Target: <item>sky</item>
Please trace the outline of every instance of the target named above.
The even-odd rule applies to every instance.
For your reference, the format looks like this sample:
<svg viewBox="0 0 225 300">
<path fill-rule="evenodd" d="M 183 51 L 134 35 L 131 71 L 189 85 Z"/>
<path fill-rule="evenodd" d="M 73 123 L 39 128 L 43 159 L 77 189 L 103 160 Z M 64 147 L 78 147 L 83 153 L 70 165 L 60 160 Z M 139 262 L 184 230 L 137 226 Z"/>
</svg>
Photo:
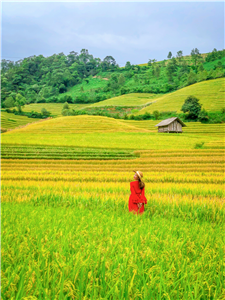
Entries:
<svg viewBox="0 0 225 300">
<path fill-rule="evenodd" d="M 184 55 L 189 55 L 193 48 L 198 48 L 201 53 L 211 52 L 215 48 L 221 51 L 224 47 L 224 2 L 218 2 L 104 2 L 66 2 L 2 2 L 1 58 L 15 61 L 34 55 L 50 56 L 62 52 L 67 55 L 72 51 L 78 52 L 82 49 L 88 49 L 90 54 L 103 60 L 105 56 L 109 55 L 113 56 L 118 64 L 123 67 L 128 60 L 133 64 L 147 63 L 149 59 L 165 60 L 170 50 L 175 57 L 178 50 L 182 50 Z"/>
</svg>

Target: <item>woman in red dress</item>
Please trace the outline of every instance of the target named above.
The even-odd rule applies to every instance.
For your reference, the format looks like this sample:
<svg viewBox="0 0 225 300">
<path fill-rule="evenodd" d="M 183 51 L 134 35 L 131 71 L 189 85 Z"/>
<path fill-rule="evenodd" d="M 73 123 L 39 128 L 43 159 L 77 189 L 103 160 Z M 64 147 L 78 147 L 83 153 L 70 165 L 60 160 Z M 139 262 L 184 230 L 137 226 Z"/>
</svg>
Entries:
<svg viewBox="0 0 225 300">
<path fill-rule="evenodd" d="M 145 185 L 143 181 L 140 179 L 144 176 L 143 175 L 141 171 L 134 171 L 135 173 L 134 177 L 135 181 L 131 182 L 130 181 L 130 186 L 131 194 L 129 198 L 129 205 L 128 203 L 129 212 L 140 213 L 140 214 L 144 212 L 144 204 L 147 204 L 147 200 L 145 196 Z"/>
</svg>

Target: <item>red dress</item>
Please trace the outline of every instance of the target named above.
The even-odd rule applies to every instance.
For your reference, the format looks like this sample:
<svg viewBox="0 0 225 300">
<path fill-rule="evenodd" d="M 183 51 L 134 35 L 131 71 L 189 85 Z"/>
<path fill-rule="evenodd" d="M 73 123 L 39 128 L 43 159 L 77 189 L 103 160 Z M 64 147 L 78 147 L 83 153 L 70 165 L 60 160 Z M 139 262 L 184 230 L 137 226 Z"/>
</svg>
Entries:
<svg viewBox="0 0 225 300">
<path fill-rule="evenodd" d="M 143 203 L 140 209 L 139 208 L 139 213 L 143 213 L 144 211 L 144 204 L 147 204 L 147 200 L 145 196 L 145 188 L 141 189 L 139 187 L 139 181 L 132 181 L 134 182 L 130 182 L 130 186 L 131 194 L 129 198 L 129 205 L 128 203 L 129 212 L 133 211 L 138 213 L 138 208 L 137 204 L 139 203 Z"/>
</svg>

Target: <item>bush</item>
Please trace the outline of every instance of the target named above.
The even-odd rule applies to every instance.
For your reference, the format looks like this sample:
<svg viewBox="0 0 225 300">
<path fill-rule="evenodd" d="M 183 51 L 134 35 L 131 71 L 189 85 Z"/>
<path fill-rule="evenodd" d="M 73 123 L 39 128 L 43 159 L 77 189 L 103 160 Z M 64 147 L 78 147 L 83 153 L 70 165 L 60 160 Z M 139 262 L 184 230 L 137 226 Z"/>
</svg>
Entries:
<svg viewBox="0 0 225 300">
<path fill-rule="evenodd" d="M 10 96 L 9 98 L 8 96 L 4 102 L 4 107 L 9 108 L 10 108 L 15 106 L 15 102 L 13 98 Z"/>
<path fill-rule="evenodd" d="M 202 149 L 205 143 L 203 142 L 199 142 L 201 143 L 196 143 L 194 148 L 197 149 Z"/>
<path fill-rule="evenodd" d="M 160 114 L 158 110 L 154 111 L 153 113 L 155 120 L 158 120 L 160 115 Z"/>
<path fill-rule="evenodd" d="M 69 109 L 69 106 L 67 102 L 65 102 L 63 106 L 63 110 Z"/>
<path fill-rule="evenodd" d="M 209 120 L 209 117 L 207 111 L 204 109 L 202 109 L 199 114 L 198 119 L 200 122 L 205 122 Z"/>
<path fill-rule="evenodd" d="M 152 117 L 150 113 L 146 112 L 144 112 L 146 113 L 142 115 L 143 120 L 150 120 Z"/>
<path fill-rule="evenodd" d="M 51 114 L 51 112 L 47 111 L 44 107 L 43 109 L 42 107 L 41 112 L 44 118 L 46 118 L 50 116 Z"/>
<path fill-rule="evenodd" d="M 46 103 L 46 99 L 42 97 L 38 99 L 37 99 L 36 103 Z"/>
<path fill-rule="evenodd" d="M 58 98 L 54 96 L 52 97 L 47 99 L 46 102 L 47 103 L 58 103 Z"/>
</svg>

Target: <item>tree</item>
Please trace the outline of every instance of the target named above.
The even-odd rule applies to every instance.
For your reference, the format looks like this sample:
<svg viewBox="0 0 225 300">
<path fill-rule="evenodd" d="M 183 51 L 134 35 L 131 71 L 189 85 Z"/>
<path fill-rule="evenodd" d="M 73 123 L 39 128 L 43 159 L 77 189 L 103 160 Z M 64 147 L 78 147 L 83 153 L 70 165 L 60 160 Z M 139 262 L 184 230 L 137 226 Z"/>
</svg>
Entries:
<svg viewBox="0 0 225 300">
<path fill-rule="evenodd" d="M 171 59 L 172 55 L 172 52 L 170 50 L 167 57 L 169 59 Z"/>
<path fill-rule="evenodd" d="M 115 91 L 119 88 L 118 77 L 116 74 L 112 74 L 110 80 L 108 84 L 112 91 L 114 91 L 115 94 Z"/>
<path fill-rule="evenodd" d="M 66 92 L 67 89 L 66 88 L 64 84 L 60 84 L 59 89 L 59 93 L 63 93 Z"/>
<path fill-rule="evenodd" d="M 199 103 L 199 99 L 194 96 L 188 96 L 183 105 L 181 109 L 184 113 L 188 113 L 187 116 L 190 119 L 197 119 L 201 110 L 201 108 L 202 104 Z"/>
<path fill-rule="evenodd" d="M 93 59 L 93 56 L 89 54 L 88 50 L 87 49 L 83 49 L 80 51 L 79 60 L 85 64 L 87 64 L 88 60 L 89 62 L 92 57 Z"/>
<path fill-rule="evenodd" d="M 201 57 L 201 55 L 198 49 L 196 48 L 194 49 L 192 49 L 191 54 L 192 60 L 194 61 L 195 67 L 197 63 L 197 62 Z"/>
<path fill-rule="evenodd" d="M 223 66 L 221 61 L 218 61 L 216 69 L 217 68 L 221 68 L 222 70 Z"/>
<path fill-rule="evenodd" d="M 130 70 L 131 68 L 131 63 L 128 61 L 127 60 L 125 67 L 125 69 Z"/>
<path fill-rule="evenodd" d="M 197 67 L 198 72 L 200 72 L 204 71 L 204 67 L 202 63 L 199 63 Z"/>
<path fill-rule="evenodd" d="M 10 108 L 15 106 L 14 100 L 10 95 L 9 98 L 8 96 L 4 102 L 4 106 L 7 108 Z"/>
<path fill-rule="evenodd" d="M 125 82 L 125 78 L 123 74 L 120 74 L 118 81 L 119 85 L 123 85 Z"/>
<path fill-rule="evenodd" d="M 208 74 L 207 70 L 205 70 L 203 71 L 198 73 L 197 77 L 197 81 L 199 82 L 202 81 L 207 80 L 208 76 Z"/>
<path fill-rule="evenodd" d="M 50 116 L 51 113 L 44 108 L 42 108 L 41 111 L 42 115 L 46 117 Z"/>
<path fill-rule="evenodd" d="M 15 104 L 18 109 L 19 112 L 22 112 L 22 107 L 26 104 L 26 100 L 25 97 L 24 97 L 20 94 L 19 93 L 16 95 L 16 99 Z"/>
<path fill-rule="evenodd" d="M 160 119 L 159 118 L 160 114 L 158 110 L 157 110 L 153 112 L 153 115 L 156 120 Z"/>
<path fill-rule="evenodd" d="M 152 62 L 152 59 L 149 59 L 148 64 L 148 66 L 151 66 Z"/>
<path fill-rule="evenodd" d="M 197 82 L 197 77 L 196 73 L 192 70 L 191 70 L 188 76 L 188 81 L 187 79 L 188 85 L 189 85 L 193 84 Z"/>
<path fill-rule="evenodd" d="M 155 69 L 155 76 L 158 78 L 160 75 L 160 67 L 157 65 Z"/>
<path fill-rule="evenodd" d="M 173 63 L 175 62 L 172 60 L 170 61 L 169 61 L 166 67 L 166 73 L 168 77 L 168 81 L 171 82 L 173 81 L 173 76 L 175 76 L 177 68 L 177 65 Z"/>
<path fill-rule="evenodd" d="M 111 56 L 106 56 L 103 61 L 103 63 L 105 63 L 108 68 L 113 67 L 117 66 L 116 65 L 116 60 Z"/>
<path fill-rule="evenodd" d="M 67 102 L 65 102 L 63 106 L 63 109 L 69 109 L 69 106 Z"/>
<path fill-rule="evenodd" d="M 207 111 L 204 109 L 202 109 L 199 114 L 198 117 L 199 121 L 204 122 L 209 120 L 209 117 Z"/>
<path fill-rule="evenodd" d="M 179 61 L 181 61 L 183 57 L 183 52 L 181 50 L 177 52 L 177 57 Z"/>
<path fill-rule="evenodd" d="M 137 84 L 139 81 L 138 75 L 136 73 L 134 76 L 134 82 Z"/>
</svg>

